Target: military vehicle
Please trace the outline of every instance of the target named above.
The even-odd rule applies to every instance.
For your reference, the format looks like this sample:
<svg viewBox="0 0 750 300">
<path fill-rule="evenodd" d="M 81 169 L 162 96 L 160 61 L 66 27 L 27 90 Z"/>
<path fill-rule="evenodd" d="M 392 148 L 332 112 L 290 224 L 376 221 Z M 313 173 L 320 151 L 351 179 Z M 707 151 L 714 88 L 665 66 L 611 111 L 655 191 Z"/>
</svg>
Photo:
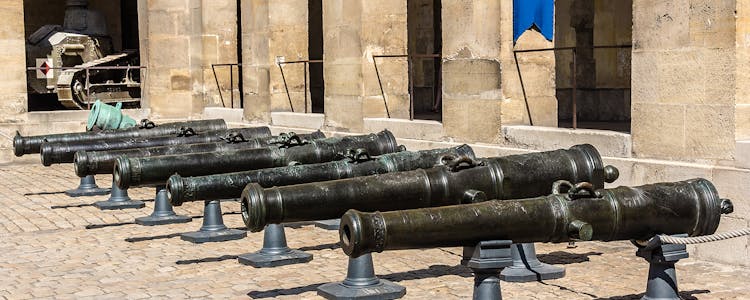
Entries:
<svg viewBox="0 0 750 300">
<path fill-rule="evenodd" d="M 27 72 L 28 85 L 30 94 L 56 94 L 60 104 L 69 109 L 86 109 L 98 99 L 105 103 L 124 102 L 126 107 L 133 107 L 139 103 L 141 86 L 140 81 L 139 56 L 137 50 L 125 50 L 116 54 L 113 46 L 112 37 L 108 34 L 105 17 L 102 13 L 88 9 L 88 0 L 66 0 L 66 7 L 63 25 L 44 25 L 28 37 L 26 47 L 27 63 L 36 65 L 34 72 Z M 102 67 L 111 67 L 103 70 Z"/>
</svg>

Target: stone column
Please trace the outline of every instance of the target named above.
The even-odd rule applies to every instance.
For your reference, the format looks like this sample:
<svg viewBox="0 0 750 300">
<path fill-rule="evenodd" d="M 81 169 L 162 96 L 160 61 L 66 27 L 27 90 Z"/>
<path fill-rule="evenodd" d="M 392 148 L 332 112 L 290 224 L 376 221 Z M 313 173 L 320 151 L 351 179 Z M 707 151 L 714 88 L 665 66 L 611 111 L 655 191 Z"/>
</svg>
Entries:
<svg viewBox="0 0 750 300">
<path fill-rule="evenodd" d="M 200 0 L 180 0 L 176 1 L 147 1 L 146 17 L 148 21 L 147 31 L 147 46 L 146 58 L 148 73 L 145 90 L 153 116 L 165 118 L 181 118 L 201 115 L 203 108 L 203 99 L 205 94 L 203 86 L 202 51 L 202 13 Z"/>
<path fill-rule="evenodd" d="M 736 60 L 735 29 L 735 1 L 712 0 L 708 1 L 657 1 L 635 0 L 633 6 L 632 100 L 632 129 L 633 151 L 635 156 L 680 160 L 713 160 L 732 159 L 735 151 L 735 127 Z"/>
<path fill-rule="evenodd" d="M 271 111 L 285 111 L 304 112 L 305 99 L 304 74 L 304 63 L 282 65 L 285 75 L 282 79 L 281 70 L 275 60 L 280 59 L 287 61 L 308 60 L 308 0 L 275 0 L 269 2 L 269 34 L 268 55 L 265 59 L 270 68 Z M 308 97 L 308 112 L 310 111 Z M 286 79 L 286 87 L 283 83 Z"/>
<path fill-rule="evenodd" d="M 326 126 L 337 130 L 358 132 L 363 129 L 363 49 L 360 37 L 362 33 L 362 0 L 331 0 L 323 2 L 323 29 L 325 38 L 324 45 L 324 70 Z M 368 30 L 376 31 L 372 28 Z"/>
<path fill-rule="evenodd" d="M 746 1 L 736 1 L 737 18 L 736 21 L 736 39 L 737 53 L 736 63 L 737 89 L 735 111 L 736 135 L 735 140 L 750 140 L 750 35 L 746 34 L 750 31 L 750 2 Z"/>
<path fill-rule="evenodd" d="M 24 28 L 24 20 L 23 1 L 19 0 L 2 0 L 0 3 L 0 25 L 4 30 L 0 31 L 0 63 L 3 67 L 3 72 L 0 72 L 0 122 L 15 122 L 24 120 L 24 114 L 27 110 L 27 97 L 25 43 Z"/>
<path fill-rule="evenodd" d="M 443 52 L 443 64 L 442 68 L 443 82 L 443 121 L 445 135 L 461 141 L 493 142 L 497 140 L 500 134 L 502 94 L 501 89 L 501 71 L 511 71 L 502 69 L 500 59 L 501 31 L 500 12 L 500 1 L 444 0 L 442 4 Z"/>
<path fill-rule="evenodd" d="M 361 33 L 361 47 L 363 92 L 363 110 L 362 117 L 369 118 L 387 117 L 383 95 L 379 87 L 382 85 L 391 118 L 408 119 L 410 110 L 409 101 L 409 88 L 408 65 L 406 58 L 378 58 L 377 62 L 380 75 L 380 84 L 376 73 L 373 55 L 392 54 L 407 54 L 408 35 L 407 26 L 407 1 L 395 0 L 364 1 L 362 3 L 361 25 L 363 29 Z M 412 69 L 417 70 L 416 65 Z"/>
<path fill-rule="evenodd" d="M 244 115 L 247 120 L 257 122 L 270 123 L 271 100 L 270 93 L 270 70 L 272 66 L 269 61 L 269 45 L 270 41 L 269 26 L 269 0 L 254 0 L 241 2 L 242 20 L 242 35 L 243 51 L 242 55 L 243 71 Z"/>
<path fill-rule="evenodd" d="M 555 30 L 554 43 L 545 39 L 538 31 L 532 30 L 525 31 L 514 44 L 513 39 L 513 0 L 501 0 L 499 17 L 500 23 L 500 54 L 503 73 L 501 77 L 503 98 L 501 111 L 502 125 L 526 125 L 530 123 L 519 75 L 519 68 L 522 76 L 530 113 L 534 126 L 558 127 L 558 100 L 556 96 L 556 88 L 561 87 L 560 83 L 569 84 L 569 72 L 557 73 L 561 70 L 569 70 L 571 56 L 569 52 L 561 52 L 555 53 L 551 51 L 526 53 L 518 53 L 518 68 L 513 55 L 514 50 L 549 48 L 575 38 L 565 35 L 566 31 L 559 28 L 564 24 L 568 25 L 570 16 L 568 9 L 572 0 L 556 0 Z M 564 64 L 564 68 L 558 68 L 559 64 Z"/>
<path fill-rule="evenodd" d="M 204 102 L 206 106 L 239 107 L 238 81 L 238 67 L 220 66 L 215 67 L 216 77 L 215 79 L 211 64 L 220 64 L 237 63 L 237 13 L 237 0 L 214 0 L 212 1 L 203 1 L 202 10 L 202 62 L 203 81 L 205 85 L 205 97 Z M 231 92 L 234 92 L 234 105 L 231 101 Z M 223 104 L 219 93 L 220 88 L 223 98 Z M 217 79 L 219 83 L 217 88 Z"/>
<path fill-rule="evenodd" d="M 304 64 L 283 64 L 284 78 L 276 60 L 290 61 L 307 60 L 308 40 L 308 9 L 307 0 L 256 0 L 242 2 L 243 21 L 243 61 L 245 104 L 245 117 L 249 120 L 271 123 L 270 111 L 285 111 L 304 112 Z M 288 86 L 283 85 L 285 79 Z M 290 97 L 292 101 L 290 106 Z"/>
<path fill-rule="evenodd" d="M 137 0 L 138 28 L 140 65 L 148 67 L 149 35 L 149 27 L 148 0 Z M 141 108 L 147 108 L 151 107 L 150 100 L 148 96 L 150 93 L 149 89 L 150 85 L 147 81 L 149 69 L 141 72 Z"/>
</svg>

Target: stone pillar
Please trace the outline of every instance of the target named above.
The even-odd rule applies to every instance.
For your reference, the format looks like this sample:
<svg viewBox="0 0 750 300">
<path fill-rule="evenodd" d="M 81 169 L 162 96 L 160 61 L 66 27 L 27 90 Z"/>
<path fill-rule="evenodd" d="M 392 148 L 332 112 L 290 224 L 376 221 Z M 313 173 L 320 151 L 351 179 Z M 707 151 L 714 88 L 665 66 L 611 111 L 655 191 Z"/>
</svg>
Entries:
<svg viewBox="0 0 750 300">
<path fill-rule="evenodd" d="M 500 51 L 502 36 L 500 17 L 501 13 L 501 1 L 446 0 L 442 2 L 443 54 L 442 68 L 443 82 L 443 120 L 445 135 L 461 141 L 474 142 L 494 142 L 500 137 L 502 95 L 501 88 L 501 71 L 508 72 L 514 71 L 501 68 Z"/>
<path fill-rule="evenodd" d="M 735 1 L 712 0 L 708 1 L 657 1 L 635 0 L 633 6 L 632 100 L 632 131 L 634 156 L 681 160 L 713 160 L 732 159 L 735 151 L 735 131 L 727 129 L 735 127 L 736 59 L 735 30 Z"/>
<path fill-rule="evenodd" d="M 149 29 L 148 0 L 137 0 L 138 28 L 139 48 L 140 62 L 141 66 L 148 66 L 149 36 Z M 141 104 L 142 109 L 151 107 L 148 95 L 150 94 L 149 88 L 150 84 L 147 83 L 149 70 L 147 69 L 141 72 Z"/>
<path fill-rule="evenodd" d="M 238 88 L 239 76 L 237 67 L 219 66 L 215 68 L 216 74 L 215 78 L 211 66 L 213 64 L 229 64 L 238 62 L 237 51 L 237 0 L 214 0 L 212 1 L 203 1 L 202 8 L 202 63 L 203 81 L 205 85 L 205 97 L 204 102 L 205 106 L 239 107 L 239 92 Z M 234 92 L 234 105 L 231 101 L 231 92 Z M 223 104 L 219 93 L 219 88 L 223 95 Z M 216 84 L 217 79 L 219 84 Z"/>
<path fill-rule="evenodd" d="M 325 38 L 324 45 L 324 70 L 326 126 L 337 130 L 358 132 L 363 130 L 363 55 L 364 51 L 360 37 L 362 33 L 362 18 L 363 2 L 377 2 L 375 1 L 353 0 L 332 0 L 323 2 L 323 29 Z M 374 32 L 383 32 L 370 28 Z"/>
<path fill-rule="evenodd" d="M 270 75 L 271 69 L 269 49 L 270 38 L 269 27 L 269 0 L 254 0 L 241 2 L 242 24 L 242 35 L 243 51 L 242 55 L 243 71 L 244 115 L 246 120 L 253 122 L 271 123 Z"/>
<path fill-rule="evenodd" d="M 376 74 L 373 55 L 394 54 L 407 54 L 408 35 L 407 26 L 407 1 L 394 0 L 364 1 L 362 2 L 361 27 L 361 47 L 363 92 L 363 110 L 362 117 L 387 117 L 384 100 L 380 88 L 381 83 L 382 85 L 391 118 L 409 119 L 409 89 L 408 62 L 407 58 L 378 58 L 377 62 L 380 75 L 380 83 Z M 414 63 L 420 64 L 420 60 Z"/>
<path fill-rule="evenodd" d="M 300 63 L 282 65 L 284 72 L 284 77 L 282 79 L 281 71 L 276 60 L 293 61 L 308 60 L 308 0 L 275 0 L 269 2 L 269 15 L 268 24 L 269 34 L 268 55 L 265 59 L 270 68 L 271 111 L 292 111 L 302 113 L 305 105 L 304 64 Z M 310 110 L 308 97 L 308 112 Z M 285 89 L 284 78 L 287 84 Z"/>
<path fill-rule="evenodd" d="M 308 9 L 307 0 L 280 0 L 274 1 L 259 0 L 242 2 L 243 19 L 243 43 L 248 46 L 243 47 L 243 61 L 245 104 L 245 117 L 249 120 L 271 123 L 270 111 L 285 111 L 304 112 L 305 99 L 304 88 L 304 64 L 283 64 L 284 77 L 276 60 L 291 61 L 307 60 L 308 42 Z M 308 97 L 308 112 L 310 111 Z"/>
<path fill-rule="evenodd" d="M 202 62 L 203 53 L 202 28 L 202 13 L 200 0 L 178 0 L 176 1 L 146 1 L 146 17 L 148 21 L 148 31 L 146 59 L 148 71 L 148 76 L 145 84 L 150 107 L 153 115 L 158 118 L 181 118 L 201 115 L 203 110 L 204 86 Z"/>
<path fill-rule="evenodd" d="M 735 140 L 750 140 L 750 35 L 747 34 L 750 32 L 750 1 L 736 1 L 737 18 L 736 21 L 736 37 L 737 55 L 736 62 L 737 90 L 735 110 L 736 135 Z"/>
<path fill-rule="evenodd" d="M 571 38 L 560 34 L 566 32 L 559 29 L 561 22 L 565 22 L 569 16 L 565 7 L 562 8 L 563 13 L 558 13 L 563 6 L 571 7 L 568 2 L 561 0 L 556 0 L 556 24 L 554 42 L 546 40 L 537 30 L 528 30 L 521 35 L 514 45 L 513 41 L 513 0 L 500 0 L 500 56 L 503 72 L 501 77 L 502 91 L 502 100 L 501 119 L 502 125 L 530 125 L 527 109 L 527 105 L 524 99 L 519 70 L 522 76 L 528 102 L 528 106 L 534 126 L 558 127 L 558 100 L 556 96 L 556 87 L 560 88 L 559 69 L 555 64 L 562 64 L 569 67 L 570 52 L 558 52 L 557 54 L 551 51 L 526 53 L 518 53 L 518 68 L 513 55 L 513 50 L 551 48 L 561 43 L 565 43 L 565 38 Z M 570 74 L 563 74 L 565 79 Z M 570 81 L 562 78 L 562 82 Z"/>
<path fill-rule="evenodd" d="M 3 67 L 3 72 L 0 72 L 0 122 L 16 122 L 25 120 L 24 114 L 27 110 L 27 98 L 26 69 L 23 1 L 19 0 L 2 0 L 0 3 L 0 27 L 4 28 L 0 33 L 0 63 Z"/>
</svg>

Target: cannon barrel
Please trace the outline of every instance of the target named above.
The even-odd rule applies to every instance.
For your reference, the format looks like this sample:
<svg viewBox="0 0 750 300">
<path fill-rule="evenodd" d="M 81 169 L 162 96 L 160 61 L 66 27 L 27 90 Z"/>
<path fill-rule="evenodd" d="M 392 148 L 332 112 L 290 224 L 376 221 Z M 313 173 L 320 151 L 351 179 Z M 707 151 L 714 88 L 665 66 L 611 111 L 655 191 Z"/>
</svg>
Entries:
<svg viewBox="0 0 750 300">
<path fill-rule="evenodd" d="M 305 164 L 325 162 L 341 158 L 347 149 L 361 148 L 373 155 L 397 152 L 400 148 L 391 132 L 387 130 L 374 134 L 303 141 L 297 145 L 289 147 L 270 147 L 227 151 L 164 156 L 131 158 L 121 157 L 116 160 L 113 173 L 115 183 L 121 188 L 159 183 L 163 183 L 172 175 L 176 173 L 185 176 L 197 176 L 251 170 L 284 166 L 292 164 Z"/>
<path fill-rule="evenodd" d="M 40 150 L 42 165 L 49 166 L 53 164 L 70 163 L 74 162 L 75 153 L 79 151 L 106 151 L 128 149 L 191 144 L 240 141 L 247 139 L 261 138 L 271 136 L 271 130 L 267 127 L 253 127 L 251 128 L 242 128 L 217 130 L 194 134 L 190 133 L 182 133 L 170 136 L 164 136 L 141 138 L 129 138 L 113 140 L 101 140 L 81 142 L 69 142 L 43 143 Z"/>
<path fill-rule="evenodd" d="M 74 169 L 79 177 L 98 174 L 109 174 L 113 173 L 115 163 L 117 158 L 123 156 L 135 158 L 138 157 L 149 157 L 223 151 L 241 149 L 249 149 L 265 147 L 276 145 L 287 145 L 293 141 L 301 141 L 307 139 L 320 139 L 326 137 L 321 131 L 317 131 L 310 134 L 305 134 L 297 135 L 293 133 L 284 133 L 278 136 L 274 136 L 250 139 L 232 140 L 221 142 L 165 146 L 105 151 L 92 151 L 94 152 L 80 151 L 74 155 Z"/>
<path fill-rule="evenodd" d="M 184 202 L 193 201 L 238 198 L 247 184 L 253 182 L 257 183 L 263 187 L 270 187 L 331 180 L 401 171 L 414 170 L 420 168 L 430 168 L 448 159 L 455 157 L 467 157 L 474 158 L 473 150 L 467 144 L 451 148 L 416 151 L 405 151 L 381 155 L 376 157 L 371 157 L 365 151 L 355 150 L 345 160 L 314 164 L 289 166 L 256 170 L 240 172 L 193 177 L 182 177 L 178 175 L 172 175 L 167 182 L 167 192 L 171 203 L 176 206 L 181 206 Z"/>
<path fill-rule="evenodd" d="M 635 187 L 623 187 L 595 190 L 585 187 L 574 193 L 558 193 L 543 197 L 518 200 L 496 200 L 470 204 L 386 212 L 364 213 L 351 209 L 341 218 L 340 237 L 343 251 L 348 255 L 356 257 L 366 253 L 388 250 L 475 245 L 478 241 L 495 240 L 511 240 L 516 243 L 549 242 L 564 242 L 574 240 L 598 240 L 603 241 L 626 240 L 644 241 L 658 234 L 686 234 L 693 236 L 712 234 L 716 231 L 722 214 L 732 213 L 733 208 L 730 200 L 720 198 L 712 183 L 704 179 L 695 179 L 672 183 L 661 183 Z"/>
<path fill-rule="evenodd" d="M 26 154 L 39 153 L 43 143 L 70 142 L 80 142 L 100 140 L 114 140 L 126 138 L 136 138 L 160 136 L 175 135 L 183 132 L 186 128 L 190 128 L 196 132 L 202 132 L 214 130 L 219 130 L 228 128 L 225 121 L 221 119 L 214 119 L 210 120 L 205 120 L 169 123 L 158 125 L 148 122 L 142 122 L 141 126 L 124 129 L 119 129 L 58 134 L 32 136 L 22 137 L 18 131 L 13 139 L 14 153 L 17 157 Z"/>
<path fill-rule="evenodd" d="M 617 169 L 611 166 L 604 167 L 598 152 L 592 145 L 577 145 L 569 149 L 484 159 L 477 161 L 462 157 L 433 168 L 321 182 L 266 188 L 254 183 L 248 184 L 242 194 L 241 200 L 244 222 L 251 231 L 260 231 L 268 224 L 338 218 L 350 208 L 366 211 L 383 211 L 468 203 L 497 198 L 506 199 L 532 197 L 548 194 L 552 183 L 558 180 L 590 181 L 598 188 L 604 186 L 604 182 L 612 182 L 618 177 Z"/>
</svg>

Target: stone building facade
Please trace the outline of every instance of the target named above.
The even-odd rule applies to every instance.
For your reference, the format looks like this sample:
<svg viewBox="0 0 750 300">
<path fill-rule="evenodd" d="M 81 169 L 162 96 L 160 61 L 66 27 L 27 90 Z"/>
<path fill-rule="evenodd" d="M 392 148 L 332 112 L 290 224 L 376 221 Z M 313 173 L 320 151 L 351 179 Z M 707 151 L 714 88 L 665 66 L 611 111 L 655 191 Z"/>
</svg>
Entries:
<svg viewBox="0 0 750 300">
<path fill-rule="evenodd" d="M 141 109 L 131 113 L 160 120 L 224 117 L 236 125 L 269 124 L 277 131 L 318 129 L 343 134 L 391 129 L 411 150 L 465 142 L 474 145 L 480 155 L 499 155 L 553 149 L 586 142 L 597 146 L 608 161 L 622 171 L 618 184 L 635 185 L 700 177 L 712 179 L 722 194 L 734 199 L 737 211 L 723 222 L 720 231 L 750 227 L 750 41 L 750 0 L 626 1 L 556 0 L 555 38 L 549 42 L 532 29 L 513 42 L 513 0 L 249 0 L 137 0 L 138 38 L 142 65 L 147 68 Z M 86 112 L 29 112 L 25 76 L 25 28 L 24 5 L 43 5 L 44 1 L 0 0 L 0 135 L 0 159 L 5 163 L 29 160 L 13 158 L 9 147 L 14 130 L 29 134 L 78 130 Z M 742 238 L 692 248 L 693 257 L 750 266 L 750 239 Z M 581 124 L 618 125 L 604 130 L 566 128 L 574 81 Z M 241 63 L 241 68 L 217 67 L 215 78 L 212 64 Z M 410 98 L 414 99 L 414 120 L 410 120 Z M 520 52 L 516 50 L 549 49 L 559 50 Z M 109 7 L 93 0 L 91 6 Z M 622 46 L 610 49 L 593 46 Z"/>
</svg>

